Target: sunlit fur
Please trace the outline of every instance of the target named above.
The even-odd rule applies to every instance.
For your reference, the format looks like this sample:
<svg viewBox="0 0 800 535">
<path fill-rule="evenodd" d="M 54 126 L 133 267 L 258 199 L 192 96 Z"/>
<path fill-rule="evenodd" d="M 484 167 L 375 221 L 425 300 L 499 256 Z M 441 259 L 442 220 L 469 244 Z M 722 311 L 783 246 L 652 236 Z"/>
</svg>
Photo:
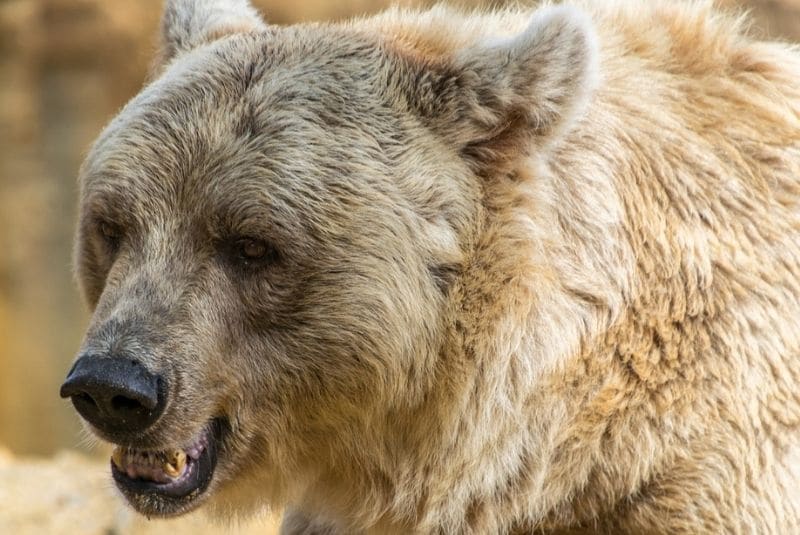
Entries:
<svg viewBox="0 0 800 535">
<path fill-rule="evenodd" d="M 146 446 L 186 443 L 211 417 L 225 417 L 232 425 L 207 502 L 221 515 L 234 515 L 263 506 L 286 507 L 285 533 L 528 533 L 532 532 L 793 533 L 800 527 L 800 54 L 796 48 L 749 39 L 736 19 L 716 13 L 709 3 L 658 0 L 586 2 L 571 6 L 465 14 L 442 6 L 423 12 L 398 9 L 352 22 L 278 28 L 265 25 L 245 2 L 167 1 L 163 49 L 151 84 L 106 128 L 83 166 L 76 266 L 88 301 L 96 310 L 84 347 L 133 351 L 174 385 L 164 418 L 140 440 Z M 274 265 L 244 272 L 225 257 L 226 244 L 237 235 L 253 235 L 273 242 L 281 257 Z M 119 223 L 125 233 L 117 251 L 109 251 L 97 236 L 96 221 Z"/>
</svg>

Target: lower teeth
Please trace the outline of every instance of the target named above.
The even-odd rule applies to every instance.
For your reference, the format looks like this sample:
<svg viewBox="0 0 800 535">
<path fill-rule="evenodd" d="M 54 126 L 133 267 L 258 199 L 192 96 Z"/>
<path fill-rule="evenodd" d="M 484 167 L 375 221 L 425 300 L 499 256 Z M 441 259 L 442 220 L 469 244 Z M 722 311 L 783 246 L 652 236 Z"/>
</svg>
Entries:
<svg viewBox="0 0 800 535">
<path fill-rule="evenodd" d="M 137 452 L 117 447 L 112 454 L 112 461 L 118 470 L 133 478 L 147 479 L 162 483 L 179 478 L 185 471 L 187 463 L 187 454 L 182 450 L 173 450 L 169 452 L 150 453 L 146 452 Z"/>
</svg>

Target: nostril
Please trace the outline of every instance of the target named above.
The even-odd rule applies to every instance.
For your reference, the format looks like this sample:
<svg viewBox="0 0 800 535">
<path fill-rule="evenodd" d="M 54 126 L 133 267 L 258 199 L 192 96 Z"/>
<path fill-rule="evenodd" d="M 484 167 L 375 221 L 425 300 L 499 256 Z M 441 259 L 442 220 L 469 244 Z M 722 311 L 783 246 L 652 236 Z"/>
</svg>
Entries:
<svg viewBox="0 0 800 535">
<path fill-rule="evenodd" d="M 143 408 L 143 406 L 139 401 L 120 395 L 116 395 L 111 400 L 111 405 L 113 410 L 117 412 L 134 411 Z"/>
<path fill-rule="evenodd" d="M 84 393 L 80 393 L 72 397 L 75 399 L 77 399 L 83 402 L 92 406 L 97 407 L 97 404 L 94 399 L 88 394 Z"/>
</svg>

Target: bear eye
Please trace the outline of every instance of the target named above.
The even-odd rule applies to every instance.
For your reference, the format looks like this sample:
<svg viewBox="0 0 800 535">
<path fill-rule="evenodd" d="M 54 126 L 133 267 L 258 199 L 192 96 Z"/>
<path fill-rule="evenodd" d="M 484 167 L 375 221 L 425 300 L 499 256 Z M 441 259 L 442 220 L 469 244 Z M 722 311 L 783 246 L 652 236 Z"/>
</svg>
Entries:
<svg viewBox="0 0 800 535">
<path fill-rule="evenodd" d="M 240 261 L 246 264 L 257 263 L 270 263 L 276 261 L 278 257 L 277 252 L 274 247 L 265 241 L 260 239 L 248 237 L 245 237 L 235 240 L 235 249 L 236 255 Z"/>
<path fill-rule="evenodd" d="M 101 221 L 98 225 L 99 232 L 104 239 L 114 250 L 118 248 L 120 240 L 122 239 L 123 235 L 122 229 L 116 224 L 105 221 Z"/>
<path fill-rule="evenodd" d="M 238 245 L 241 256 L 246 259 L 255 260 L 263 258 L 267 251 L 267 246 L 263 241 L 255 239 L 246 238 L 241 240 Z"/>
</svg>

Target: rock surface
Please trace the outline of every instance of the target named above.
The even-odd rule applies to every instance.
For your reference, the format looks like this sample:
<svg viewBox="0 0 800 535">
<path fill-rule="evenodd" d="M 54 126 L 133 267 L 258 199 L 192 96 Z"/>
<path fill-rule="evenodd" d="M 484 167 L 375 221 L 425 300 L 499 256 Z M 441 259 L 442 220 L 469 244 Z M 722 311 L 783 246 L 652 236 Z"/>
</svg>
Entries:
<svg viewBox="0 0 800 535">
<path fill-rule="evenodd" d="M 260 518 L 245 524 L 227 527 L 214 524 L 201 513 L 193 514 L 174 520 L 147 520 L 126 507 L 111 482 L 107 463 L 73 452 L 62 452 L 49 459 L 29 458 L 16 458 L 0 447 L 0 533 L 19 535 L 159 535 L 250 534 L 268 535 L 277 533 L 277 520 L 268 517 Z"/>
</svg>

